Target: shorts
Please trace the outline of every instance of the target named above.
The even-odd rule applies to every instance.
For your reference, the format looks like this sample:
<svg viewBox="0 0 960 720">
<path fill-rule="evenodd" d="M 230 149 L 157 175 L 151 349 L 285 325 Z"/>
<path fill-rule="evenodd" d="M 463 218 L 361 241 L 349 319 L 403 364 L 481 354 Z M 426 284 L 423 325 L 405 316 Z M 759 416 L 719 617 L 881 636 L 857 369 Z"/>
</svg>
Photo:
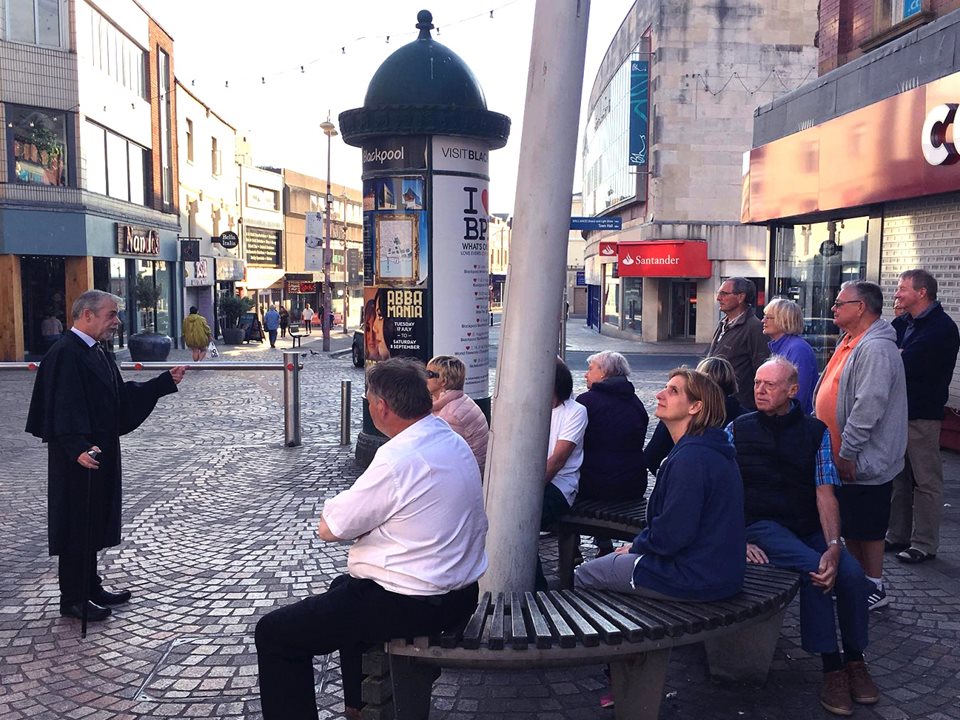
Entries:
<svg viewBox="0 0 960 720">
<path fill-rule="evenodd" d="M 892 481 L 879 485 L 845 484 L 835 489 L 839 504 L 841 523 L 841 533 L 846 540 L 879 541 L 885 538 L 890 516 L 892 485 Z"/>
</svg>

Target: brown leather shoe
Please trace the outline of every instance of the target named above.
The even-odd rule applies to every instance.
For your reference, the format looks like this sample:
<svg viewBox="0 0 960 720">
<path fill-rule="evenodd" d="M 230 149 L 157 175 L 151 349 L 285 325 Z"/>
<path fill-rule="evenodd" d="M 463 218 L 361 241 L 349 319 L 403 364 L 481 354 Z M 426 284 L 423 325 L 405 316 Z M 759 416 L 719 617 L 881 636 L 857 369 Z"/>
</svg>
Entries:
<svg viewBox="0 0 960 720">
<path fill-rule="evenodd" d="M 861 704 L 874 704 L 879 700 L 880 692 L 871 677 L 865 663 L 860 661 L 846 663 L 845 668 L 849 680 L 850 694 L 854 702 Z"/>
<path fill-rule="evenodd" d="M 836 715 L 849 716 L 853 714 L 853 704 L 851 694 L 849 676 L 845 669 L 824 673 L 824 679 L 820 697 L 821 705 L 828 711 Z"/>
</svg>

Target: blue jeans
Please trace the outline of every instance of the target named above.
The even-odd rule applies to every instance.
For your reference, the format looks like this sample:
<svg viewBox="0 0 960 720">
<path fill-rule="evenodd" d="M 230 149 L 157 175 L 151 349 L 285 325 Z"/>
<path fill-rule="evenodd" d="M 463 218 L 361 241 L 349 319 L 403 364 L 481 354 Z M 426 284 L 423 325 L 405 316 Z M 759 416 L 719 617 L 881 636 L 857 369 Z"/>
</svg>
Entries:
<svg viewBox="0 0 960 720">
<path fill-rule="evenodd" d="M 827 547 L 821 531 L 801 538 L 774 521 L 760 521 L 747 526 L 746 531 L 747 541 L 760 547 L 774 566 L 801 572 L 800 605 L 801 646 L 806 652 L 820 654 L 838 651 L 836 628 L 838 623 L 844 646 L 862 652 L 868 645 L 868 611 L 867 596 L 870 588 L 860 564 L 842 547 L 834 589 L 837 599 L 835 611 L 831 594 L 813 585 L 808 573 L 818 571 L 821 556 Z"/>
</svg>

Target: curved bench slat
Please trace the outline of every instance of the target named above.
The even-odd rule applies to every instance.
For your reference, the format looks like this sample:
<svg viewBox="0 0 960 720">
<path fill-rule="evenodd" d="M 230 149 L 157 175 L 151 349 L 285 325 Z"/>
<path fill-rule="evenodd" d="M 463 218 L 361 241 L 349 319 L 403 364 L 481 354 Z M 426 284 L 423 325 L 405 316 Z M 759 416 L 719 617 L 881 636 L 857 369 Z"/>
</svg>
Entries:
<svg viewBox="0 0 960 720">
<path fill-rule="evenodd" d="M 642 639 L 646 633 L 645 628 L 632 620 L 620 611 L 619 603 L 609 597 L 602 598 L 587 591 L 577 591 L 576 594 L 580 601 L 589 604 L 595 611 L 600 613 L 621 631 L 625 640 L 629 642 L 636 642 Z"/>
<path fill-rule="evenodd" d="M 499 593 L 495 601 L 487 635 L 487 645 L 490 649 L 497 650 L 503 650 L 505 641 L 505 629 L 504 625 L 505 609 L 505 597 L 503 593 Z"/>
<path fill-rule="evenodd" d="M 546 618 L 538 605 L 532 592 L 526 592 L 524 595 L 524 608 L 526 613 L 529 617 L 534 636 L 535 644 L 538 649 L 543 649 L 551 647 L 553 640 L 553 636 Z"/>
<path fill-rule="evenodd" d="M 601 613 L 583 599 L 574 591 L 564 590 L 559 593 L 566 600 L 597 630 L 605 643 L 611 645 L 621 644 L 623 638 L 623 634 L 620 629 Z"/>
<path fill-rule="evenodd" d="M 484 592 L 479 601 L 478 606 L 468 621 L 463 633 L 462 643 L 465 648 L 472 649 L 479 649 L 485 622 L 491 601 L 491 592 Z"/>
<path fill-rule="evenodd" d="M 515 592 L 511 592 L 509 597 L 510 617 L 510 644 L 513 649 L 518 650 L 524 650 L 528 647 L 530 640 L 523 612 L 521 606 L 521 595 Z"/>
<path fill-rule="evenodd" d="M 678 637 L 685 634 L 692 634 L 693 630 L 688 620 L 680 620 L 669 613 L 661 605 L 659 601 L 643 598 L 639 596 L 622 594 L 623 602 L 633 607 L 639 612 L 651 619 L 651 621 L 663 627 L 665 634 L 669 637 Z"/>
<path fill-rule="evenodd" d="M 561 648 L 571 648 L 576 646 L 577 642 L 577 637 L 553 602 L 553 599 L 549 593 L 543 592 L 536 592 L 536 599 L 549 619 L 550 624 L 555 630 L 558 642 Z"/>
<path fill-rule="evenodd" d="M 572 627 L 580 642 L 586 647 L 594 647 L 600 644 L 600 632 L 595 628 L 576 610 L 569 603 L 558 591 L 549 591 L 548 593 L 555 604 L 565 618 Z"/>
<path fill-rule="evenodd" d="M 593 590 L 578 591 L 600 602 L 609 602 L 618 612 L 643 629 L 644 636 L 652 640 L 660 640 L 666 636 L 666 627 L 656 618 L 652 618 L 625 601 L 628 596 L 621 593 L 605 593 Z M 612 598 L 616 598 L 615 605 Z"/>
</svg>

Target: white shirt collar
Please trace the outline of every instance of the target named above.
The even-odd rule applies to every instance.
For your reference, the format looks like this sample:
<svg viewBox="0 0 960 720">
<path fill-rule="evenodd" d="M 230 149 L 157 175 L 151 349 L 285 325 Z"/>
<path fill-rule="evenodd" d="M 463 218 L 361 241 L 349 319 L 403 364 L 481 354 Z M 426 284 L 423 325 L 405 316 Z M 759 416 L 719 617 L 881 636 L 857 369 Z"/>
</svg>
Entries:
<svg viewBox="0 0 960 720">
<path fill-rule="evenodd" d="M 79 337 L 86 343 L 88 347 L 92 347 L 96 344 L 96 340 L 85 333 L 81 331 L 75 327 L 71 327 L 71 331 Z"/>
</svg>

